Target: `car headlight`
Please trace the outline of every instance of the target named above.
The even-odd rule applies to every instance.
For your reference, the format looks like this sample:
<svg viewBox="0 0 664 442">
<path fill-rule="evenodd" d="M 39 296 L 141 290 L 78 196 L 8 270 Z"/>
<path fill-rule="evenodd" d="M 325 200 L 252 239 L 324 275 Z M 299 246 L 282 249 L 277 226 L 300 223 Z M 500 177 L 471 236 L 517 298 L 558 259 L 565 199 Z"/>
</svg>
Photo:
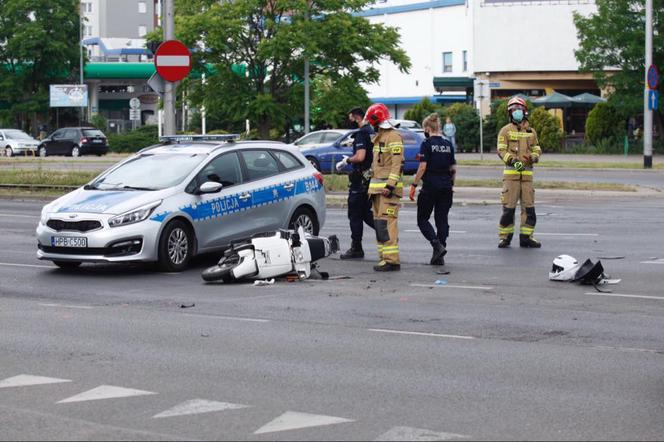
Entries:
<svg viewBox="0 0 664 442">
<path fill-rule="evenodd" d="M 48 215 L 49 213 L 48 206 L 44 206 L 41 212 L 40 220 L 40 224 L 42 225 L 46 225 L 48 221 Z"/>
<path fill-rule="evenodd" d="M 109 219 L 108 223 L 110 227 L 116 227 L 135 223 L 143 221 L 148 218 L 155 208 L 159 206 L 162 201 L 160 200 L 155 202 L 138 208 L 120 215 L 114 217 Z"/>
</svg>

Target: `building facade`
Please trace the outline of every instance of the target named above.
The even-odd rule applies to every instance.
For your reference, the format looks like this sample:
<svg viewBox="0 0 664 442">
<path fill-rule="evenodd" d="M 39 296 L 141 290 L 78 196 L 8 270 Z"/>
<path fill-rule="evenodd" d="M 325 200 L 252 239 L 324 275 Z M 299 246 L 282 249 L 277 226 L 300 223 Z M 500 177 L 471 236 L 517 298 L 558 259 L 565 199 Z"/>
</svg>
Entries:
<svg viewBox="0 0 664 442">
<path fill-rule="evenodd" d="M 411 58 L 412 68 L 409 74 L 401 73 L 394 64 L 384 63 L 381 67 L 382 78 L 379 84 L 366 86 L 373 101 L 382 101 L 389 105 L 398 118 L 410 107 L 427 96 L 435 102 L 463 101 L 476 103 L 484 116 L 488 113 L 491 100 L 521 93 L 534 98 L 556 91 L 566 94 L 600 93 L 591 74 L 580 73 L 574 52 L 578 47 L 577 34 L 573 19 L 574 12 L 586 16 L 596 11 L 594 0 L 434 0 L 423 2 L 410 0 L 386 0 L 361 13 L 372 22 L 395 26 L 400 29 L 402 46 Z"/>
</svg>

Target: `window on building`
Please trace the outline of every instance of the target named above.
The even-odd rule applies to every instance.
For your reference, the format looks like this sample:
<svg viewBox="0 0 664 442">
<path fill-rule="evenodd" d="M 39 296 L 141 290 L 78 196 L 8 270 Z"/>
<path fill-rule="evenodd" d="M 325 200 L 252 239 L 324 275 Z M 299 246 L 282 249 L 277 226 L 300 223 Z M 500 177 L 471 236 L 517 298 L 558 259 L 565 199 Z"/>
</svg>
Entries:
<svg viewBox="0 0 664 442">
<path fill-rule="evenodd" d="M 92 36 L 92 26 L 86 25 L 84 27 L 84 35 L 88 37 L 91 36 Z"/>
<path fill-rule="evenodd" d="M 145 1 L 139 1 L 138 4 L 138 12 L 141 13 L 147 13 L 147 6 Z"/>
<path fill-rule="evenodd" d="M 468 70 L 468 63 L 467 50 L 464 50 L 463 53 L 463 72 L 467 72 Z"/>
<path fill-rule="evenodd" d="M 452 52 L 443 52 L 443 72 L 452 72 L 453 70 L 452 57 Z"/>
<path fill-rule="evenodd" d="M 92 3 L 90 2 L 81 2 L 81 11 L 84 13 L 92 13 Z"/>
<path fill-rule="evenodd" d="M 144 25 L 140 25 L 138 29 L 138 36 L 141 37 L 145 36 L 147 33 L 147 27 Z"/>
</svg>

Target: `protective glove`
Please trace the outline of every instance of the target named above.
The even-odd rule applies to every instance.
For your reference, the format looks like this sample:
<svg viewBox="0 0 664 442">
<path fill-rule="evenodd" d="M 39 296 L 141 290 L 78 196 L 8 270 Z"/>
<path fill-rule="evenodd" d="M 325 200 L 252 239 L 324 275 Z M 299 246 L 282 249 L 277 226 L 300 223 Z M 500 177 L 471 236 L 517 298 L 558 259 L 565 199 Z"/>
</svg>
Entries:
<svg viewBox="0 0 664 442">
<path fill-rule="evenodd" d="M 520 172 L 524 170 L 525 166 L 523 162 L 516 160 L 518 161 L 513 161 L 512 165 L 516 170 Z"/>
<path fill-rule="evenodd" d="M 350 158 L 346 155 L 343 155 L 343 159 L 338 162 L 337 162 L 335 167 L 337 171 L 337 172 L 341 172 L 346 166 L 348 163 L 348 158 Z"/>
<path fill-rule="evenodd" d="M 412 201 L 416 200 L 415 199 L 415 195 L 417 186 L 413 184 L 410 186 L 409 195 L 409 199 Z"/>
</svg>

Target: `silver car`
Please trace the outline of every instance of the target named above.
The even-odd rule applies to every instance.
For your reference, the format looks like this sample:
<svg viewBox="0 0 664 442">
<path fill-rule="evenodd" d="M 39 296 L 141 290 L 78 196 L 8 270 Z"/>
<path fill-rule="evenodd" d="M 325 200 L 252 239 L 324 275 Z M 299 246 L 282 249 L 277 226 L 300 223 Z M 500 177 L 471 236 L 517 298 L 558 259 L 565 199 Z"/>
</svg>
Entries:
<svg viewBox="0 0 664 442">
<path fill-rule="evenodd" d="M 83 262 L 157 262 L 163 271 L 182 271 L 194 255 L 222 250 L 233 241 L 271 230 L 303 226 L 306 231 L 316 235 L 325 221 L 325 195 L 322 175 L 314 169 L 298 150 L 277 142 L 220 140 L 224 137 L 187 136 L 177 137 L 143 150 L 111 168 L 86 185 L 44 206 L 37 230 L 38 258 L 51 261 L 63 268 L 76 268 Z"/>
<path fill-rule="evenodd" d="M 0 129 L 0 147 L 2 150 L 2 155 L 9 157 L 16 155 L 26 155 L 31 154 L 35 157 L 40 142 L 24 132 L 17 129 Z"/>
</svg>

